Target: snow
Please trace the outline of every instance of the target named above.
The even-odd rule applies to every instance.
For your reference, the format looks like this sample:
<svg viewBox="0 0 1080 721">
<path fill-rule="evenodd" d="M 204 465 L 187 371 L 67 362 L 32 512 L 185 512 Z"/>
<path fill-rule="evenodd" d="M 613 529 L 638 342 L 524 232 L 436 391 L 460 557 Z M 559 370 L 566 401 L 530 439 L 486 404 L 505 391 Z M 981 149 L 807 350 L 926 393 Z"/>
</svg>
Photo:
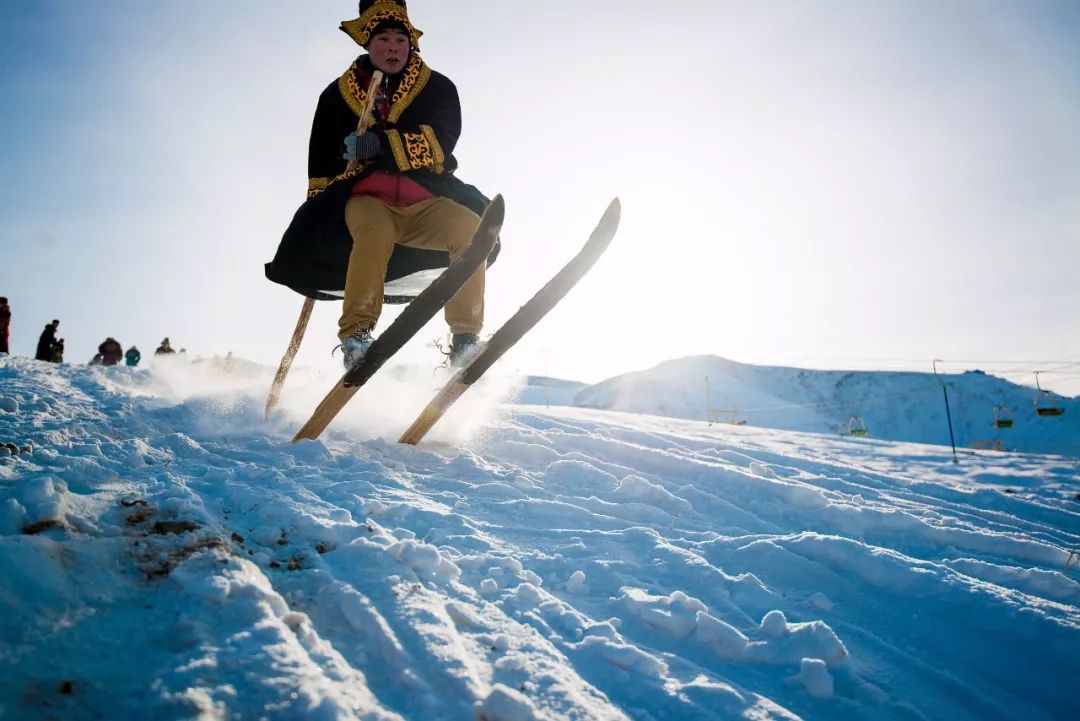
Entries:
<svg viewBox="0 0 1080 721">
<path fill-rule="evenodd" d="M 826 665 L 821 659 L 805 658 L 800 661 L 800 670 L 797 678 L 802 683 L 808 694 L 815 698 L 830 698 L 834 692 L 834 683 Z"/>
<path fill-rule="evenodd" d="M 481 721 L 531 721 L 536 718 L 535 710 L 528 698 L 519 692 L 502 684 L 496 684 L 489 695 L 479 707 L 477 717 Z"/>
<path fill-rule="evenodd" d="M 161 364 L 149 369 L 79 367 L 0 359 L 0 443 L 15 446 L 0 462 L 0 718 L 321 719 L 912 719 L 1073 719 L 1080 715 L 1072 684 L 1080 669 L 1080 470 L 1075 456 L 966 452 L 955 465 L 946 446 L 724 424 L 614 410 L 536 405 L 519 378 L 497 374 L 469 394 L 419 448 L 392 443 L 438 384 L 428 371 L 391 366 L 358 395 L 320 441 L 291 444 L 290 437 L 332 380 L 296 368 L 277 412 L 264 424 L 260 417 L 272 370 L 242 362 Z M 781 398 L 790 388 L 763 384 L 759 368 L 753 392 Z M 638 394 L 633 403 L 653 408 L 664 399 Z M 651 386 L 666 394 L 663 373 Z"/>
</svg>

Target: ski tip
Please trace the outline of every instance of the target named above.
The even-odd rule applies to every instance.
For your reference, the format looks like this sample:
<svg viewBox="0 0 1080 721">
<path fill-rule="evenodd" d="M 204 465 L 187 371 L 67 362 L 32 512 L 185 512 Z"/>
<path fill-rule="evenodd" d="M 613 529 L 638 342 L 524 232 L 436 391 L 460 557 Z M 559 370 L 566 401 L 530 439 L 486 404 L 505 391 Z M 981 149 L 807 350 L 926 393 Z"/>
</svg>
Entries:
<svg viewBox="0 0 1080 721">
<path fill-rule="evenodd" d="M 502 194 L 496 194 L 485 209 L 481 221 L 501 227 L 505 216 L 505 203 Z"/>
<path fill-rule="evenodd" d="M 605 225 L 612 224 L 617 227 L 621 218 L 621 203 L 619 198 L 615 197 L 608 206 L 601 221 L 601 225 Z"/>
</svg>

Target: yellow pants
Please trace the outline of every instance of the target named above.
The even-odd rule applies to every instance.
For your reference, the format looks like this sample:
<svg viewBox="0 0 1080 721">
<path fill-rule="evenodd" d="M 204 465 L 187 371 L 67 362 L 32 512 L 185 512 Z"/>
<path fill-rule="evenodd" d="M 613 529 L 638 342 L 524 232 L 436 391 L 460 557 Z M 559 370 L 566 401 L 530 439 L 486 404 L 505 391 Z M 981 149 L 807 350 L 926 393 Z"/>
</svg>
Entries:
<svg viewBox="0 0 1080 721">
<path fill-rule="evenodd" d="M 466 250 L 480 222 L 479 216 L 463 206 L 446 198 L 430 198 L 406 207 L 394 207 L 368 196 L 353 196 L 346 205 L 345 219 L 353 240 L 347 275 L 342 316 L 339 321 L 339 337 L 343 338 L 359 329 L 374 327 L 381 314 L 386 270 L 395 243 L 418 248 L 449 251 L 451 263 Z M 485 273 L 485 264 L 481 264 L 479 268 L 445 306 L 445 319 L 452 333 L 479 333 L 483 325 Z"/>
</svg>

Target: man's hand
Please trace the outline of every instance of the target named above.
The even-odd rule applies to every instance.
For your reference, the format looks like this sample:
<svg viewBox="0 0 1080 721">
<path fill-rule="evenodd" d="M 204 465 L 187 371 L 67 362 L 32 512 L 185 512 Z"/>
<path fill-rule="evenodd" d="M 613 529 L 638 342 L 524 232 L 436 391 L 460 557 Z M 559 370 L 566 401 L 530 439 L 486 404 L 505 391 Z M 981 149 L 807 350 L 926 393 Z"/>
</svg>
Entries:
<svg viewBox="0 0 1080 721">
<path fill-rule="evenodd" d="M 342 158 L 351 162 L 363 162 L 378 156 L 381 152 L 381 144 L 377 135 L 371 132 L 365 132 L 359 135 L 352 133 L 344 140 L 345 153 Z"/>
</svg>

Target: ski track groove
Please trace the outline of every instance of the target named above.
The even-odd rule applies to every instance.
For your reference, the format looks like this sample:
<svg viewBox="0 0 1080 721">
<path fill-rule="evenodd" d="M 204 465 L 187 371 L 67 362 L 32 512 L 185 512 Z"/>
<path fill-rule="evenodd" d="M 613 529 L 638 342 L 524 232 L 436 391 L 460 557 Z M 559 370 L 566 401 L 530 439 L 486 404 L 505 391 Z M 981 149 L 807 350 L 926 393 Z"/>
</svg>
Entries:
<svg viewBox="0 0 1080 721">
<path fill-rule="evenodd" d="M 1003 510 L 974 508 L 970 505 L 950 501 L 941 497 L 901 490 L 888 486 L 888 479 L 884 476 L 874 477 L 865 470 L 835 463 L 808 460 L 807 464 L 818 470 L 825 469 L 834 473 L 839 469 L 875 482 L 873 496 L 884 501 L 902 502 L 917 510 L 928 513 L 936 512 L 933 506 L 935 502 L 956 513 L 994 525 L 998 529 L 1006 529 L 1031 536 L 1042 531 L 1052 535 L 1055 531 L 1065 537 L 1049 535 L 1046 539 L 1062 548 L 1070 548 L 1080 541 L 1080 535 L 1068 533 L 1051 527 L 1047 528 L 1043 523 L 1020 518 Z M 822 483 L 816 483 L 806 478 L 786 479 L 824 490 L 837 490 L 829 483 L 836 482 L 858 490 L 862 496 L 869 489 L 861 483 L 836 476 L 821 473 Z M 752 462 L 764 462 L 773 467 L 777 455 L 770 452 L 762 452 L 759 457 L 744 456 L 747 466 Z M 717 464 L 717 459 L 698 459 L 708 465 Z M 643 447 L 617 439 L 621 443 L 637 448 Z M 732 465 L 733 469 L 741 469 L 740 465 Z M 1080 515 L 1064 510 L 1071 515 L 1080 517 Z M 883 492 L 884 488 L 889 488 L 889 492 Z"/>
</svg>

